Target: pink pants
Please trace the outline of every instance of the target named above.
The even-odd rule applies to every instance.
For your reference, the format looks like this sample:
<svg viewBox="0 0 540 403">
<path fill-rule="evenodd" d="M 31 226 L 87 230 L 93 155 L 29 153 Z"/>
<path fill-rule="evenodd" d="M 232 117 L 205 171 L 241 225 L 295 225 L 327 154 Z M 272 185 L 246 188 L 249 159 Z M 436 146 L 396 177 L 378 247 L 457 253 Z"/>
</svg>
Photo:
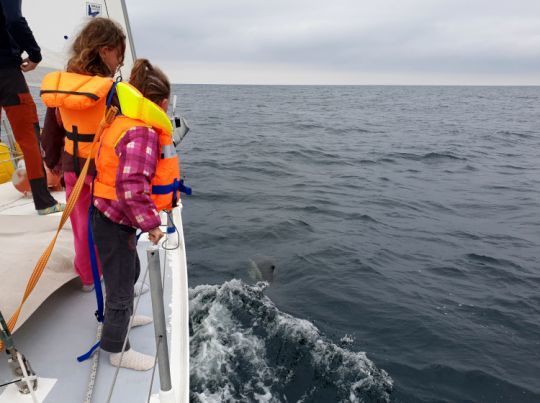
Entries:
<svg viewBox="0 0 540 403">
<path fill-rule="evenodd" d="M 91 194 L 92 176 L 87 174 L 79 197 L 70 216 L 74 239 L 74 248 L 75 252 L 74 267 L 81 280 L 84 285 L 88 285 L 93 284 L 93 280 L 90 259 L 88 241 L 88 211 L 90 206 Z M 65 172 L 64 177 L 66 188 L 66 197 L 69 198 L 77 180 L 77 175 L 73 172 Z M 99 271 L 101 276 L 101 267 Z"/>
</svg>

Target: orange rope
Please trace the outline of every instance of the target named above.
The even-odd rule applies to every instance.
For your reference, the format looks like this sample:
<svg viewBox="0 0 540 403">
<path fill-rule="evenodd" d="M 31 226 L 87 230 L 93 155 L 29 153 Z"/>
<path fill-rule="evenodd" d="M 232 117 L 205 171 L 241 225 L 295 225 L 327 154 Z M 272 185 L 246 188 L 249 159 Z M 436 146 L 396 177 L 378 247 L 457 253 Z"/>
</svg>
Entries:
<svg viewBox="0 0 540 403">
<path fill-rule="evenodd" d="M 16 324 L 23 306 L 38 282 L 53 251 L 56 241 L 61 230 L 68 219 L 76 203 L 82 189 L 91 158 L 95 155 L 95 147 L 99 140 L 103 131 L 111 124 L 119 109 L 113 106 L 107 110 L 106 114 L 100 123 L 99 127 L 92 144 L 90 152 L 90 158 L 87 159 L 67 202 L 55 235 L 48 246 L 43 253 L 37 263 L 32 274 L 29 279 L 22 299 L 20 305 L 8 321 L 8 328 L 11 333 Z M 0 352 L 4 347 L 2 342 L 0 342 Z"/>
</svg>

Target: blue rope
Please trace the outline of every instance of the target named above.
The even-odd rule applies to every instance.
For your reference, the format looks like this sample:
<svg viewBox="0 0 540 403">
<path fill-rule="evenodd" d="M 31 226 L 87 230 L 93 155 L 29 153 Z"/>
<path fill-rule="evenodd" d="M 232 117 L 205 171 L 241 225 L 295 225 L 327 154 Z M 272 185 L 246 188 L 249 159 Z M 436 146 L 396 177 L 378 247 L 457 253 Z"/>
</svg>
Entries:
<svg viewBox="0 0 540 403">
<path fill-rule="evenodd" d="M 98 322 L 102 323 L 104 320 L 104 301 L 96 254 L 92 230 L 92 222 L 91 222 L 94 211 L 93 202 L 91 202 L 88 215 L 88 243 L 92 273 L 94 284 L 94 289 L 96 297 L 97 307 L 95 314 Z M 101 342 L 98 342 L 91 347 L 89 351 L 77 358 L 78 361 L 81 362 L 91 357 L 94 352 L 99 346 Z"/>
<path fill-rule="evenodd" d="M 111 106 L 112 101 L 113 97 L 116 92 L 116 87 L 118 83 L 119 82 L 123 79 L 122 78 L 120 75 L 115 81 L 112 86 L 110 91 L 109 92 L 106 105 L 107 109 Z"/>
<path fill-rule="evenodd" d="M 91 357 L 95 350 L 100 347 L 100 342 L 95 343 L 88 352 L 78 357 L 77 356 L 77 361 L 80 362 L 82 362 L 86 360 Z"/>
<path fill-rule="evenodd" d="M 96 255 L 95 246 L 93 238 L 92 225 L 91 221 L 94 210 L 93 204 L 91 204 L 89 209 L 88 220 L 88 242 L 92 272 L 93 279 L 94 283 L 94 288 L 96 297 L 97 305 L 96 317 L 99 322 L 103 322 L 104 318 L 104 310 L 103 295 L 100 278 Z"/>
</svg>

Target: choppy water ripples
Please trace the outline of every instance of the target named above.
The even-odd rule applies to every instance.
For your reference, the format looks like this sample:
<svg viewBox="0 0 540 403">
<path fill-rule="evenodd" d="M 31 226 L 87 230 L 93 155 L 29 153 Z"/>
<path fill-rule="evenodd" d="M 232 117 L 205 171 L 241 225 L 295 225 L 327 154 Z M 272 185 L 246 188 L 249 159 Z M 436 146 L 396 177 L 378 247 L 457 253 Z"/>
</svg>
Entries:
<svg viewBox="0 0 540 403">
<path fill-rule="evenodd" d="M 193 130 L 183 146 L 182 160 L 195 195 L 184 199 L 186 240 L 192 285 L 215 284 L 192 289 L 193 398 L 208 401 L 282 401 L 307 402 L 395 400 L 401 402 L 509 401 L 540 402 L 540 299 L 540 257 L 540 134 L 538 128 L 540 89 L 536 87 L 307 87 L 221 86 L 176 86 L 175 91 L 181 98 Z M 229 279 L 243 276 L 244 263 L 258 253 L 276 258 L 275 282 L 263 291 Z"/>
</svg>

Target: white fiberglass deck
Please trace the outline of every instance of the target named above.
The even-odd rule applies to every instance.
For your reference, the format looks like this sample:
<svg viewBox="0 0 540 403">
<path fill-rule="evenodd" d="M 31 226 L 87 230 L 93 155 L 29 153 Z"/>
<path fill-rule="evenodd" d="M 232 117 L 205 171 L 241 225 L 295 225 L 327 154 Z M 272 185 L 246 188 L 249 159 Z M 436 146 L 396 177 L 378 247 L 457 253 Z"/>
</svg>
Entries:
<svg viewBox="0 0 540 403">
<path fill-rule="evenodd" d="M 81 363 L 77 362 L 76 357 L 86 352 L 95 342 L 97 323 L 94 316 L 96 305 L 95 294 L 82 292 L 77 278 L 62 286 L 43 302 L 24 324 L 13 335 L 16 348 L 25 355 L 38 377 L 54 381 L 40 380 L 40 387 L 55 383 L 42 402 L 47 403 L 66 403 L 81 402 L 85 400 L 92 363 L 91 359 Z M 173 388 L 177 391 L 175 402 L 187 402 L 189 398 L 189 348 L 187 290 L 187 279 L 180 208 L 175 213 L 175 220 L 180 236 L 180 248 L 168 254 L 166 260 L 164 251 L 160 250 L 162 270 L 166 265 L 165 276 L 164 299 L 168 334 Z M 116 384 L 111 402 L 146 402 L 150 388 L 152 371 L 143 372 L 121 369 Z M 108 353 L 100 352 L 99 363 L 92 402 L 106 402 L 115 370 L 108 362 Z M 132 329 L 129 342 L 135 350 L 154 356 L 156 350 L 153 324 Z M 3 216 L 32 215 L 37 221 L 43 218 L 36 215 L 30 199 L 18 199 L 0 207 L 0 225 Z M 15 385 L 0 389 L 0 403 L 33 402 L 31 397 L 13 393 Z M 147 268 L 146 249 L 149 244 L 144 235 L 138 245 L 139 256 L 141 260 L 141 275 L 139 280 L 143 280 Z M 0 385 L 13 379 L 5 354 L 0 354 Z M 151 297 L 149 292 L 142 296 L 136 313 L 152 316 Z M 159 377 L 157 367 L 152 389 L 153 395 L 159 391 Z M 0 284 L 0 296 L 4 285 L 3 280 Z M 43 276 L 50 274 L 46 268 Z M 0 185 L 0 194 L 3 187 L 8 185 Z M 5 230 L 0 226 L 0 233 Z"/>
<path fill-rule="evenodd" d="M 78 280 L 74 280 L 55 292 L 14 335 L 14 341 L 19 351 L 26 355 L 38 377 L 58 379 L 45 401 L 47 403 L 67 403 L 84 401 L 91 368 L 91 359 L 79 364 L 75 358 L 87 351 L 95 342 L 97 323 L 93 314 L 96 309 L 95 293 L 82 293 Z M 111 402 L 144 402 L 148 393 L 150 374 L 127 370 L 121 370 L 117 381 L 116 392 Z M 106 353 L 100 352 L 100 361 L 93 402 L 106 402 L 111 381 L 113 377 L 114 369 L 108 362 Z M 134 349 L 154 356 L 155 348 L 153 324 L 131 330 L 130 341 Z M 137 313 L 152 316 L 152 312 L 149 292 L 141 297 Z M 13 378 L 4 356 L 0 364 L 0 384 Z M 144 250 L 140 254 L 142 267 L 146 267 Z"/>
</svg>

